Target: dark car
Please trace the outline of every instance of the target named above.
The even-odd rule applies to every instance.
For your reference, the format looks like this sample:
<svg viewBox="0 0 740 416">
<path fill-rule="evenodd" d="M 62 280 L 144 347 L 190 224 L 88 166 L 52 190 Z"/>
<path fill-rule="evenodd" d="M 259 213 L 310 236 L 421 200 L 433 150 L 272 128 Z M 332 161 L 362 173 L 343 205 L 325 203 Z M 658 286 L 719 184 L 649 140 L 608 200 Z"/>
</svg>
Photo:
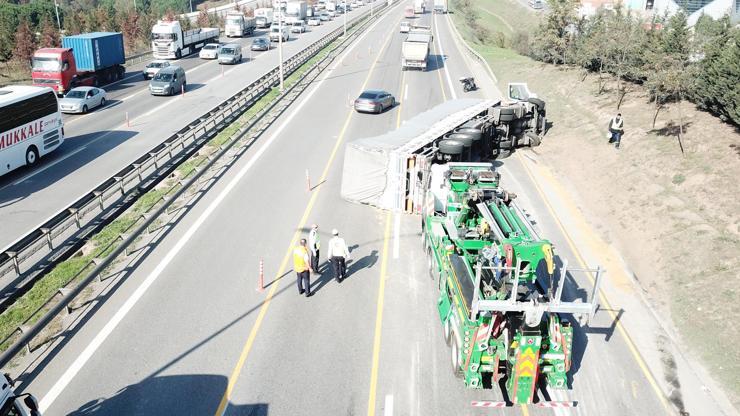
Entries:
<svg viewBox="0 0 740 416">
<path fill-rule="evenodd" d="M 394 107 L 396 103 L 395 98 L 391 94 L 386 91 L 380 90 L 366 90 L 354 101 L 354 109 L 359 112 L 365 112 L 380 113 L 384 111 L 385 109 Z"/>
<path fill-rule="evenodd" d="M 269 50 L 270 46 L 270 43 L 268 39 L 264 38 L 257 38 L 255 39 L 254 39 L 251 46 L 251 50 L 254 51 L 265 51 Z"/>
</svg>

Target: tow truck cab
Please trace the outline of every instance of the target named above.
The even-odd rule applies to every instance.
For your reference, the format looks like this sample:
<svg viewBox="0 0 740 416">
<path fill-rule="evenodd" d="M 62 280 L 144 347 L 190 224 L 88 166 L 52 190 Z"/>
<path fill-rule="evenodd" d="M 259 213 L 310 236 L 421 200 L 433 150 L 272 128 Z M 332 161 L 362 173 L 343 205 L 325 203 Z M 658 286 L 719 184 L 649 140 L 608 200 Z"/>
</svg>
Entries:
<svg viewBox="0 0 740 416">
<path fill-rule="evenodd" d="M 29 393 L 16 395 L 13 389 L 14 383 L 8 374 L 4 374 L 0 382 L 0 416 L 42 416 L 38 408 L 38 403 L 35 397 Z"/>
</svg>

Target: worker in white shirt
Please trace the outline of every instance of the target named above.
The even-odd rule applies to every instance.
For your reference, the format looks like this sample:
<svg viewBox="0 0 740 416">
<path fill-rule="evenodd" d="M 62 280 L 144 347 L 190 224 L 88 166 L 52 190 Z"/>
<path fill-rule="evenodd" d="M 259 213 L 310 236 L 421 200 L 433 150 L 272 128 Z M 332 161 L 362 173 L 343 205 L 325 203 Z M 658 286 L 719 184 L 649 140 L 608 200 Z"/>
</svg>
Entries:
<svg viewBox="0 0 740 416">
<path fill-rule="evenodd" d="M 624 120 L 620 112 L 617 115 L 610 120 L 609 126 L 609 130 L 610 136 L 609 143 L 615 143 L 615 148 L 619 149 L 621 138 L 624 133 Z"/>
<path fill-rule="evenodd" d="M 346 261 L 350 255 L 349 250 L 343 238 L 339 237 L 339 233 L 337 229 L 333 229 L 332 234 L 333 236 L 329 242 L 328 251 L 328 258 L 332 264 L 334 270 L 334 274 L 336 281 L 341 283 L 342 280 L 346 278 Z"/>
<path fill-rule="evenodd" d="M 310 251 L 311 257 L 311 267 L 314 273 L 319 273 L 319 258 L 320 242 L 320 238 L 318 234 L 318 224 L 313 224 L 309 233 L 308 238 L 308 246 Z"/>
</svg>

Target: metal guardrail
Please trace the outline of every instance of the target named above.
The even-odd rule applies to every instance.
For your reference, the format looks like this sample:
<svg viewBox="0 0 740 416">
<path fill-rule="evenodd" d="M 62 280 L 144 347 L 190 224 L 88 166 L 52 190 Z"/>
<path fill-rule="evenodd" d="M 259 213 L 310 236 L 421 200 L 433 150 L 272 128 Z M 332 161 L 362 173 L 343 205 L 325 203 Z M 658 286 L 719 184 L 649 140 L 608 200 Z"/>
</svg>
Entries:
<svg viewBox="0 0 740 416">
<path fill-rule="evenodd" d="M 221 130 L 229 125 L 248 109 L 255 102 L 279 83 L 278 68 L 274 68 L 256 81 L 160 144 L 78 201 L 82 204 L 73 211 L 69 208 L 58 215 L 62 220 L 54 225 L 54 230 L 60 229 L 65 230 L 76 225 L 79 231 L 84 229 L 78 221 L 90 212 L 112 208 L 120 215 L 139 197 L 145 194 L 192 156 Z M 81 278 L 75 287 L 62 289 L 47 300 L 32 316 L 44 313 L 30 329 L 27 325 L 31 318 L 0 343 L 5 345 L 20 333 L 22 334 L 0 356 L 0 366 L 4 366 L 24 348 L 31 350 L 30 343 L 62 310 L 69 307 L 76 297 L 95 280 L 100 280 L 105 270 L 113 264 L 116 258 L 127 251 L 149 228 L 163 214 L 168 213 L 168 209 L 219 160 L 272 108 L 292 90 L 301 85 L 305 90 L 311 82 L 301 82 L 329 58 L 341 52 L 331 53 L 315 64 L 293 86 L 253 119 L 249 128 L 236 133 L 230 142 L 205 159 L 205 166 L 199 166 L 185 184 L 180 181 L 156 203 L 165 202 L 159 206 L 155 203 L 147 213 L 141 214 L 116 241 L 112 242 L 103 251 L 110 251 L 104 258 L 94 259 L 67 283 L 74 282 Z M 287 76 L 308 61 L 327 45 L 340 37 L 344 30 L 340 27 L 284 62 L 284 70 Z M 367 14 L 354 20 L 350 27 L 360 26 L 331 52 L 346 48 L 362 27 L 374 20 Z M 41 246 L 53 247 L 54 231 L 48 229 L 32 241 L 31 246 L 41 240 Z M 60 293 L 63 297 L 58 303 L 48 307 Z M 385 7 L 378 8 L 377 18 Z M 114 243 L 122 239 L 122 243 L 114 247 Z M 92 271 L 85 275 L 92 265 Z M 115 209 L 117 205 L 125 208 Z"/>
<path fill-rule="evenodd" d="M 124 66 L 127 66 L 142 62 L 151 58 L 153 54 L 154 53 L 150 50 L 146 52 L 145 52 L 125 58 L 125 61 Z"/>
<path fill-rule="evenodd" d="M 459 32 L 451 18 L 448 17 L 450 25 L 457 38 L 468 51 L 477 59 L 483 64 L 486 70 L 497 85 L 498 81 L 495 75 L 487 61 L 475 50 L 468 44 Z"/>
</svg>

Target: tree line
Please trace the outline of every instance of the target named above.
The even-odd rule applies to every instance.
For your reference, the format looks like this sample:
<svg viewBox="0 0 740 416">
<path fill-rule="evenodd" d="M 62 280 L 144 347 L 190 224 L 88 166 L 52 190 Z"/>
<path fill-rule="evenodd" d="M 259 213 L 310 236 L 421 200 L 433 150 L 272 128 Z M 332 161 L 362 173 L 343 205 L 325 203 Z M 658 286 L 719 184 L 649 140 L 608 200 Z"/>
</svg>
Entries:
<svg viewBox="0 0 740 416">
<path fill-rule="evenodd" d="M 579 17 L 580 0 L 547 0 L 549 8 L 536 30 L 531 33 L 520 29 L 507 38 L 500 32 L 493 33 L 481 24 L 472 0 L 456 0 L 456 5 L 476 41 L 480 43 L 510 48 L 521 54 L 543 62 L 582 68 L 584 78 L 590 74 L 598 76 L 599 95 L 607 90 L 607 83 L 616 80 L 617 108 L 622 104 L 624 97 L 639 85 L 647 87 L 654 105 L 653 123 L 666 103 L 675 102 L 680 116 L 682 100 L 689 100 L 727 121 L 740 125 L 740 27 L 732 25 L 728 16 L 716 20 L 706 15 L 701 16 L 693 27 L 688 26 L 686 13 L 680 11 L 672 15 L 655 16 L 647 19 L 618 5 L 612 10 L 599 10 L 593 17 Z"/>
<path fill-rule="evenodd" d="M 100 31 L 122 32 L 127 55 L 150 50 L 150 30 L 158 19 L 165 17 L 174 20 L 178 15 L 189 11 L 189 0 L 61 0 L 58 11 L 59 18 L 58 22 L 53 2 L 17 0 L 13 1 L 0 0 L 0 63 L 15 63 L 21 66 L 27 66 L 35 50 L 41 47 L 61 47 L 61 36 Z M 185 31 L 193 27 L 222 27 L 223 23 L 221 18 L 202 9 L 197 17 L 195 25 L 187 19 L 179 19 Z M 253 14 L 252 9 L 246 7 L 241 10 L 247 15 Z M 259 6 L 266 6 L 270 1 L 264 0 Z"/>
</svg>

